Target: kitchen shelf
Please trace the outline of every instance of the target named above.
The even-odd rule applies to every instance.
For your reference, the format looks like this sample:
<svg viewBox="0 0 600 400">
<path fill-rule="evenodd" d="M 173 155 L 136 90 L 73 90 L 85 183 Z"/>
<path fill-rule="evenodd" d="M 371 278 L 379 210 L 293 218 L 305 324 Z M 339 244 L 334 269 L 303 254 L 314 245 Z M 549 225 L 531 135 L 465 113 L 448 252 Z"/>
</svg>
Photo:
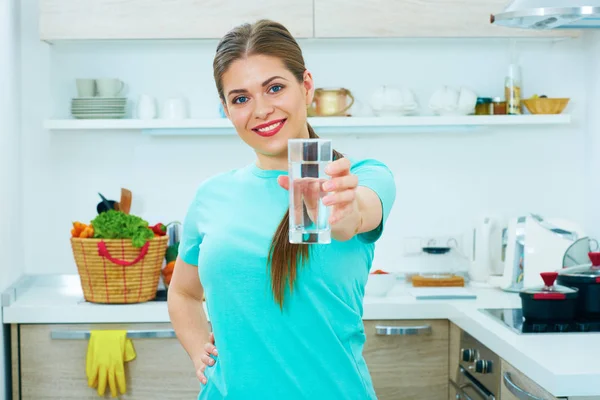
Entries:
<svg viewBox="0 0 600 400">
<path fill-rule="evenodd" d="M 334 134 L 384 133 L 395 133 L 403 131 L 413 131 L 421 129 L 432 129 L 451 130 L 500 126 L 515 126 L 562 125 L 571 123 L 571 115 L 566 114 L 558 115 L 529 115 L 511 116 L 507 115 L 489 116 L 418 116 L 396 117 L 317 117 L 309 118 L 310 123 L 317 133 Z M 95 120 L 73 119 L 51 119 L 44 121 L 44 128 L 53 131 L 76 130 L 137 130 L 150 135 L 233 135 L 235 132 L 229 120 L 222 118 L 213 119 L 196 119 L 174 120 L 155 119 L 151 120 L 127 119 L 105 119 Z"/>
</svg>

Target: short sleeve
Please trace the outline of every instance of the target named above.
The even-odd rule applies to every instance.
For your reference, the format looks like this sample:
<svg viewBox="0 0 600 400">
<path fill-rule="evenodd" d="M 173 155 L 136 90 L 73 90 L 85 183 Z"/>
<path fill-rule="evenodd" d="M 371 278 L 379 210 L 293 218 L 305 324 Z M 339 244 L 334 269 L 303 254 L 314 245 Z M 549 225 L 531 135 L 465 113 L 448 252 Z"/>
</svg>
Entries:
<svg viewBox="0 0 600 400">
<path fill-rule="evenodd" d="M 179 247 L 178 252 L 179 257 L 186 263 L 192 265 L 197 266 L 198 262 L 200 247 L 202 240 L 202 236 L 199 224 L 200 220 L 200 205 L 199 203 L 200 189 L 199 189 L 189 207 L 183 221 Z"/>
<path fill-rule="evenodd" d="M 367 159 L 354 162 L 352 162 L 351 173 L 357 175 L 359 181 L 358 185 L 370 188 L 377 194 L 381 202 L 382 208 L 382 220 L 377 228 L 369 232 L 365 232 L 358 235 L 358 239 L 366 243 L 375 243 L 380 237 L 395 200 L 396 194 L 396 187 L 393 174 L 389 168 L 383 163 L 379 161 L 371 159 Z"/>
</svg>

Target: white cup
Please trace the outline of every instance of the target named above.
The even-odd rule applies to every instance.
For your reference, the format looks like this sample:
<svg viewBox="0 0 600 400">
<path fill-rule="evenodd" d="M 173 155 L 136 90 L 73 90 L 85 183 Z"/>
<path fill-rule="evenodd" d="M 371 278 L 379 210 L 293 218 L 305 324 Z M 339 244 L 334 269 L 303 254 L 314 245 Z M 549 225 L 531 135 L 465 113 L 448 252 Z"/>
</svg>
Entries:
<svg viewBox="0 0 600 400">
<path fill-rule="evenodd" d="M 94 79 L 76 79 L 76 85 L 79 98 L 88 97 L 94 97 L 96 90 L 96 84 Z"/>
<path fill-rule="evenodd" d="M 164 101 L 161 111 L 161 119 L 168 119 L 175 120 L 186 119 L 188 116 L 186 102 L 184 98 L 170 98 Z"/>
<path fill-rule="evenodd" d="M 96 83 L 97 91 L 99 97 L 117 97 L 122 91 L 124 87 L 124 82 L 118 79 L 114 78 L 107 78 L 105 79 L 96 79 Z"/>
<path fill-rule="evenodd" d="M 137 119 L 153 119 L 156 117 L 157 111 L 156 103 L 155 99 L 151 96 L 146 94 L 143 94 L 139 96 L 137 107 Z"/>
</svg>

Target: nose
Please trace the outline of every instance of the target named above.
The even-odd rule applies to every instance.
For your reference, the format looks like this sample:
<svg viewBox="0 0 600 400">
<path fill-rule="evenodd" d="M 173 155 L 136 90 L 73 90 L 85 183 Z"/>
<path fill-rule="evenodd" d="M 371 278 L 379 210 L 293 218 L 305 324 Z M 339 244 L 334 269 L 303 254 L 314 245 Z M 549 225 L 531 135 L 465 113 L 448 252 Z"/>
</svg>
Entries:
<svg viewBox="0 0 600 400">
<path fill-rule="evenodd" d="M 255 101 L 254 117 L 258 119 L 265 120 L 274 110 L 274 108 L 267 100 L 260 97 Z"/>
</svg>

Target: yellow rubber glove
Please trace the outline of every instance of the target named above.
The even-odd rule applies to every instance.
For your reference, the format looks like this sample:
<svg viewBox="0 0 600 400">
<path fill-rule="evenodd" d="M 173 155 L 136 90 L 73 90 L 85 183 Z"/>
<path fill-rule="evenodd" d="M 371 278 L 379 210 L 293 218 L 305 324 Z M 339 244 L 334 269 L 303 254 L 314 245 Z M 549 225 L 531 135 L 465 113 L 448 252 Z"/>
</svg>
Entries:
<svg viewBox="0 0 600 400">
<path fill-rule="evenodd" d="M 103 397 L 108 383 L 112 397 L 117 397 L 117 388 L 121 394 L 126 394 L 126 384 L 124 366 L 124 362 L 133 360 L 136 356 L 132 341 L 126 338 L 127 330 L 100 330 L 98 331 L 91 331 L 86 360 L 86 373 L 88 380 L 88 386 L 92 388 L 97 388 L 97 392 L 99 396 Z"/>
</svg>

